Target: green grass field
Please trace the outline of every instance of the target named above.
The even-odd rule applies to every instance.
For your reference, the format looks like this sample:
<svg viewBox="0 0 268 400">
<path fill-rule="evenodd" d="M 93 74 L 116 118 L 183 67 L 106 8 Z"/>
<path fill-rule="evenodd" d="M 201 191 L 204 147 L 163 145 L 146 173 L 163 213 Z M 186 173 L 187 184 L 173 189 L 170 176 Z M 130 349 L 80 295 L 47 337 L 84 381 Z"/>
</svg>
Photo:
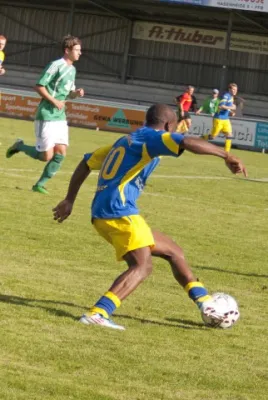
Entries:
<svg viewBox="0 0 268 400">
<path fill-rule="evenodd" d="M 1 248 L 0 293 L 1 320 L 0 351 L 0 400 L 7 400 L 201 400 L 263 400 L 268 398 L 268 353 L 267 349 L 268 301 L 267 269 L 268 163 L 267 155 L 233 150 L 248 166 L 249 179 L 232 176 L 220 159 L 186 153 L 179 159 L 164 159 L 152 176 L 139 202 L 141 213 L 152 227 L 171 235 L 182 247 L 195 273 L 211 292 L 222 291 L 234 295 L 240 305 L 241 319 L 231 330 L 210 329 L 203 326 L 199 312 L 173 278 L 168 265 L 163 261 L 155 259 L 153 275 L 145 282 L 122 304 L 114 319 L 127 328 L 124 332 L 79 324 L 78 320 L 82 313 L 106 291 L 115 277 L 125 268 L 124 263 L 115 262 L 114 251 L 96 233 L 91 226 L 89 208 L 95 189 L 97 174 L 91 175 L 80 191 L 72 216 L 61 225 L 53 221 L 51 210 L 65 195 L 71 174 L 84 153 L 115 140 L 118 134 L 71 128 L 69 153 L 60 172 L 48 184 L 50 194 L 46 196 L 31 192 L 31 188 L 41 173 L 44 164 L 19 154 L 8 160 L 4 157 L 6 149 L 19 136 L 34 145 L 33 123 L 1 118 L 0 125 Z"/>
</svg>

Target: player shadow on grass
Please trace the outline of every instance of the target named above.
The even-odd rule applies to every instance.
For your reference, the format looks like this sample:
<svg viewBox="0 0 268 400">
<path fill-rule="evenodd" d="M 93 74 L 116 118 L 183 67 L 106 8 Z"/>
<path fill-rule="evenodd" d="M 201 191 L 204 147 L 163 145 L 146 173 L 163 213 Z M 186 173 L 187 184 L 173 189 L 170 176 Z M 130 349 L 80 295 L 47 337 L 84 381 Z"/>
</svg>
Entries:
<svg viewBox="0 0 268 400">
<path fill-rule="evenodd" d="M 0 294 L 0 302 L 7 303 L 14 305 L 23 306 L 45 310 L 49 313 L 58 317 L 64 317 L 69 318 L 75 321 L 79 320 L 80 317 L 78 317 L 64 310 L 61 310 L 43 305 L 41 304 L 52 304 L 65 306 L 78 308 L 84 310 L 86 307 L 72 303 L 68 302 L 64 302 L 52 300 L 44 300 L 28 298 L 18 297 L 20 296 L 6 295 Z M 127 319 L 141 322 L 142 324 L 159 325 L 157 326 L 173 327 L 183 329 L 195 329 L 199 330 L 204 328 L 204 324 L 195 322 L 190 320 L 177 319 L 171 318 L 165 318 L 165 321 L 171 322 L 171 323 L 156 321 L 120 314 L 116 314 L 115 316 L 123 319 Z"/>
<path fill-rule="evenodd" d="M 65 317 L 70 318 L 74 320 L 78 320 L 78 317 L 66 311 L 44 305 L 41 304 L 52 304 L 65 306 L 79 308 L 83 309 L 86 308 L 73 303 L 50 300 L 45 300 L 26 298 L 10 295 L 6 295 L 0 294 L 0 302 L 7 303 L 20 306 L 24 306 L 34 308 L 38 308 L 44 310 L 53 315 L 60 317 Z M 37 302 L 39 304 L 33 304 Z"/>
<path fill-rule="evenodd" d="M 143 324 L 149 324 L 168 327 L 172 327 L 184 329 L 195 329 L 199 330 L 204 328 L 204 324 L 202 322 L 198 323 L 190 320 L 179 319 L 171 318 L 165 318 L 165 321 L 171 322 L 175 322 L 175 325 L 174 323 L 170 323 L 158 321 L 155 321 L 147 319 L 129 316 L 130 315 L 119 314 L 115 314 L 114 316 L 119 318 L 132 320 L 141 322 Z"/>
<path fill-rule="evenodd" d="M 192 267 L 200 270 L 204 270 L 215 271 L 224 273 L 228 274 L 232 274 L 242 276 L 254 277 L 261 278 L 268 278 L 268 275 L 262 274 L 251 273 L 247 273 L 235 271 L 213 267 L 203 266 L 196 265 Z"/>
</svg>

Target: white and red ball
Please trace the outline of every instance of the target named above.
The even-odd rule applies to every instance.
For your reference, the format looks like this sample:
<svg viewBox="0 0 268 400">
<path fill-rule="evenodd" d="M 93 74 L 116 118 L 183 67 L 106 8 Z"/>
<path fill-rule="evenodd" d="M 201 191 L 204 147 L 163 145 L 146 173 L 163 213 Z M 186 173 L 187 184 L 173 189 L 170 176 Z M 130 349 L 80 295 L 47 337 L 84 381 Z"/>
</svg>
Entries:
<svg viewBox="0 0 268 400">
<path fill-rule="evenodd" d="M 229 328 L 236 323 L 240 316 L 238 305 L 235 299 L 231 296 L 227 294 L 223 293 L 214 293 L 211 300 L 204 303 L 201 309 L 201 315 L 205 325 L 212 327 L 218 327 L 224 329 Z"/>
</svg>

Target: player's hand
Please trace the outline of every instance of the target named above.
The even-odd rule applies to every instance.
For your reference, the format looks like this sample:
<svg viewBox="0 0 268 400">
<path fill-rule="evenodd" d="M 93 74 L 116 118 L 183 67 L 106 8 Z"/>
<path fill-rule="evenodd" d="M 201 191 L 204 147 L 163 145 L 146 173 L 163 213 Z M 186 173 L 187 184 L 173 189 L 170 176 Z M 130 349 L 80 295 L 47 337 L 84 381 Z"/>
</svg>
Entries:
<svg viewBox="0 0 268 400">
<path fill-rule="evenodd" d="M 6 71 L 3 67 L 1 68 L 0 69 L 0 75 L 4 75 Z"/>
<path fill-rule="evenodd" d="M 76 93 L 77 97 L 84 97 L 84 89 L 82 88 L 80 88 L 76 90 Z"/>
<path fill-rule="evenodd" d="M 73 205 L 73 203 L 65 199 L 65 200 L 62 201 L 54 208 L 53 209 L 54 220 L 58 221 L 60 223 L 64 221 L 64 220 L 68 218 L 72 211 Z"/>
<path fill-rule="evenodd" d="M 227 166 L 233 174 L 236 174 L 243 173 L 246 178 L 248 176 L 246 168 L 243 164 L 241 160 L 233 155 L 229 154 L 225 160 L 225 162 Z"/>
<path fill-rule="evenodd" d="M 54 104 L 56 108 L 57 106 L 58 110 L 62 110 L 65 106 L 65 101 L 59 100 L 54 99 Z"/>
</svg>

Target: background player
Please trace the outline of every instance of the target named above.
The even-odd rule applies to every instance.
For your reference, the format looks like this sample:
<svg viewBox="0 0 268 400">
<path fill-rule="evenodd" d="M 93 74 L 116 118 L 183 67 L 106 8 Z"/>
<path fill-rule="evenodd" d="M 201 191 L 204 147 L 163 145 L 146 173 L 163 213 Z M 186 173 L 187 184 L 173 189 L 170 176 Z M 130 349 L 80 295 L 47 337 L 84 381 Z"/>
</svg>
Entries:
<svg viewBox="0 0 268 400">
<path fill-rule="evenodd" d="M 219 94 L 219 90 L 217 89 L 213 89 L 212 92 L 212 94 L 205 99 L 202 105 L 196 112 L 197 116 L 198 115 L 201 113 L 208 114 L 212 116 L 214 116 L 215 112 L 218 111 L 219 100 L 218 98 Z"/>
<path fill-rule="evenodd" d="M 179 157 L 185 149 L 198 154 L 206 154 L 213 155 L 223 158 L 230 169 L 233 173 L 246 173 L 245 168 L 239 159 L 228 154 L 220 148 L 199 139 L 186 137 L 172 132 L 176 129 L 177 123 L 176 115 L 171 108 L 165 105 L 156 105 L 149 108 L 146 115 L 146 125 L 130 135 L 121 138 L 115 143 L 105 159 L 100 172 L 97 190 L 92 205 L 92 222 L 98 233 L 114 246 L 118 260 L 125 260 L 128 266 L 127 270 L 116 279 L 110 288 L 80 320 L 84 324 L 97 324 L 111 328 L 123 330 L 124 328 L 111 320 L 110 316 L 121 303 L 152 271 L 152 255 L 166 259 L 170 264 L 175 278 L 180 285 L 184 287 L 191 299 L 201 308 L 204 303 L 210 300 L 207 290 L 194 276 L 184 257 L 182 249 L 178 246 L 167 236 L 159 232 L 153 232 L 139 214 L 136 204 L 142 185 L 156 167 L 152 164 L 159 155 Z M 71 180 L 66 198 L 53 209 L 54 219 L 61 222 L 70 215 L 78 190 L 90 172 L 87 155 L 79 164 Z"/>
<path fill-rule="evenodd" d="M 234 97 L 237 93 L 238 88 L 236 83 L 230 83 L 228 86 L 228 92 L 224 93 L 220 98 L 218 109 L 214 115 L 213 120 L 213 126 L 210 135 L 204 135 L 203 138 L 207 140 L 209 139 L 213 139 L 218 136 L 222 132 L 225 136 L 225 151 L 229 152 L 231 148 L 232 140 L 232 126 L 229 117 L 235 115 L 235 111 L 236 107 L 234 103 Z"/>
<path fill-rule="evenodd" d="M 63 57 L 50 63 L 45 69 L 36 84 L 35 88 L 42 98 L 38 107 L 35 119 L 35 124 L 36 146 L 27 146 L 22 140 L 18 140 L 7 150 L 6 157 L 9 158 L 18 152 L 22 152 L 34 159 L 47 162 L 42 174 L 38 181 L 32 188 L 33 191 L 45 194 L 49 193 L 44 186 L 47 181 L 54 176 L 59 169 L 66 155 L 66 151 L 68 144 L 68 127 L 66 118 L 65 105 L 66 100 L 84 96 L 84 90 L 80 88 L 76 90 L 75 85 L 76 70 L 72 63 L 79 60 L 81 53 L 81 40 L 71 35 L 64 37 L 62 44 Z"/>
<path fill-rule="evenodd" d="M 3 66 L 3 63 L 5 59 L 5 56 L 4 49 L 6 45 L 7 40 L 5 36 L 1 35 L 0 36 L 0 75 L 4 75 L 6 71 Z"/>
</svg>

